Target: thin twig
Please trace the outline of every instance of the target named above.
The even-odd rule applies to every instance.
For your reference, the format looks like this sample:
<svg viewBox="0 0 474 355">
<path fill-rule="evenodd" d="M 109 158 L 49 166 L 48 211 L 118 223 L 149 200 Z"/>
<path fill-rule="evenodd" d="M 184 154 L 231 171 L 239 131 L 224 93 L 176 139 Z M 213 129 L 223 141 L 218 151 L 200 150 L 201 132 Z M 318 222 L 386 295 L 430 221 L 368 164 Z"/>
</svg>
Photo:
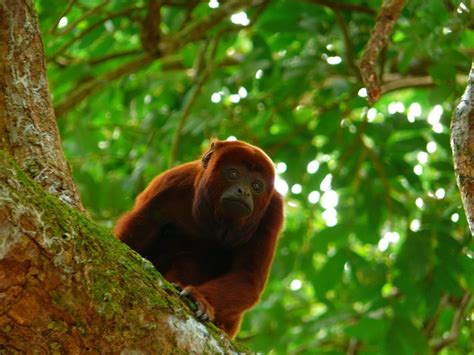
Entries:
<svg viewBox="0 0 474 355">
<path fill-rule="evenodd" d="M 102 25 L 109 20 L 119 17 L 128 17 L 134 12 L 142 9 L 141 7 L 135 6 L 131 6 L 120 11 L 109 14 L 108 16 L 94 23 L 79 33 L 64 44 L 54 53 L 46 59 L 49 61 L 53 61 L 71 46 L 76 42 L 84 37 L 88 34 Z"/>
<path fill-rule="evenodd" d="M 191 0 L 186 6 L 186 14 L 184 19 L 180 27 L 180 29 L 186 28 L 184 27 L 191 22 L 192 22 L 192 14 L 195 8 L 199 3 L 199 0 Z"/>
<path fill-rule="evenodd" d="M 471 294 L 466 291 L 454 315 L 449 334 L 445 337 L 441 339 L 434 339 L 431 344 L 431 349 L 432 347 L 433 352 L 437 353 L 445 347 L 454 342 L 458 338 L 461 328 L 461 326 L 465 312 L 471 299 Z"/>
<path fill-rule="evenodd" d="M 359 65 L 361 74 L 368 94 L 368 101 L 371 106 L 375 102 L 380 98 L 381 92 L 379 79 L 375 67 L 375 63 L 381 51 L 387 44 L 394 25 L 400 14 L 401 10 L 405 4 L 405 0 L 384 0 L 384 2 L 380 13 L 377 17 L 376 23 L 366 46 L 366 48 Z"/>
<path fill-rule="evenodd" d="M 112 60 L 118 59 L 129 56 L 136 55 L 143 53 L 143 51 L 140 47 L 140 49 L 134 49 L 117 52 L 95 58 L 90 59 L 87 63 L 87 64 L 92 66 L 102 64 L 105 62 Z"/>
<path fill-rule="evenodd" d="M 393 209 L 393 203 L 390 197 L 391 193 L 391 186 L 380 158 L 373 149 L 366 145 L 363 139 L 363 137 L 359 137 L 359 140 L 363 149 L 366 150 L 367 153 L 372 162 L 376 172 L 380 179 L 384 187 L 385 191 L 385 198 L 389 214 L 390 216 Z"/>
<path fill-rule="evenodd" d="M 73 6 L 75 4 L 76 0 L 70 0 L 66 8 L 61 14 L 53 26 L 48 32 L 51 34 L 55 34 L 57 33 L 57 29 L 62 18 L 66 16 L 69 12 Z"/>
<path fill-rule="evenodd" d="M 447 294 L 445 294 L 442 296 L 436 311 L 432 318 L 428 321 L 424 327 L 424 330 L 427 337 L 430 338 L 436 326 L 440 316 L 442 312 L 446 307 L 449 303 L 449 298 Z"/>
<path fill-rule="evenodd" d="M 354 52 L 352 43 L 345 19 L 338 9 L 334 9 L 335 16 L 339 27 L 343 36 L 344 43 L 345 49 L 345 56 L 349 66 L 356 75 L 361 79 L 359 70 L 356 64 L 355 59 L 353 55 Z"/>
<path fill-rule="evenodd" d="M 380 91 L 380 97 L 387 93 L 390 92 L 406 88 L 421 87 L 432 87 L 435 85 L 433 80 L 431 76 L 423 76 L 421 77 L 409 77 L 391 81 L 390 82 L 386 82 L 381 86 Z"/>
<path fill-rule="evenodd" d="M 109 3 L 109 1 L 105 0 L 97 6 L 93 8 L 92 8 L 85 12 L 78 18 L 73 22 L 72 22 L 58 32 L 55 28 L 55 33 L 62 36 L 66 34 L 72 30 L 76 29 L 78 24 L 93 15 L 99 12 L 103 7 Z M 58 21 L 58 23 L 61 18 L 61 16 Z"/>
<path fill-rule="evenodd" d="M 232 0 L 227 2 L 222 6 L 205 18 L 198 20 L 200 21 L 193 22 L 188 26 L 176 34 L 173 39 L 174 45 L 180 47 L 184 44 L 196 41 L 201 39 L 205 33 L 216 26 L 233 13 L 242 8 L 253 5 L 257 1 L 253 0 Z M 259 0 L 257 4 L 261 4 Z"/>
<path fill-rule="evenodd" d="M 202 88 L 210 73 L 208 66 L 206 69 L 205 59 L 205 55 L 209 45 L 209 41 L 207 41 L 202 48 L 195 65 L 195 82 L 189 91 L 187 100 L 182 110 L 181 116 L 177 126 L 173 140 L 170 154 L 169 165 L 170 169 L 174 164 L 177 158 L 180 142 L 181 134 L 189 116 L 192 107 L 196 101 Z"/>
</svg>

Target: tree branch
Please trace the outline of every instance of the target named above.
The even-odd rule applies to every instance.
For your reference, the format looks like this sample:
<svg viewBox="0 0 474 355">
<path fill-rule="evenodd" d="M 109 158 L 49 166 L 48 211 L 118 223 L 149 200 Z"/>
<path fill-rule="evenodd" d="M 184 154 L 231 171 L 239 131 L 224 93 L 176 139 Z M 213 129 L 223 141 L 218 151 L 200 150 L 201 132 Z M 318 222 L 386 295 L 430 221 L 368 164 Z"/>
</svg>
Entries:
<svg viewBox="0 0 474 355">
<path fill-rule="evenodd" d="M 101 77 L 96 78 L 72 90 L 69 94 L 65 96 L 64 100 L 55 107 L 56 117 L 61 118 L 70 110 L 85 99 L 87 97 L 97 92 L 114 80 L 126 75 L 133 73 L 147 66 L 153 62 L 156 59 L 147 55 L 143 55 L 138 58 L 112 71 L 107 73 Z"/>
<path fill-rule="evenodd" d="M 53 26 L 49 31 L 50 34 L 54 34 L 53 35 L 57 33 L 58 26 L 62 18 L 66 16 L 69 12 L 73 6 L 76 2 L 76 0 L 70 0 L 66 8 L 61 14 Z M 64 33 L 63 31 L 62 33 Z"/>
<path fill-rule="evenodd" d="M 84 215 L 64 206 L 60 201 L 39 189 L 4 152 L 0 151 L 0 203 L 1 255 L 0 261 L 2 326 L 0 334 L 2 353 L 53 353 L 74 354 L 99 349 L 102 353 L 115 354 L 197 353 L 202 354 L 249 352 L 232 343 L 227 336 L 210 322 L 202 323 L 195 319 L 191 310 L 179 297 L 177 290 L 167 283 L 150 262 L 144 259 L 115 238 L 110 232 L 87 219 Z"/>
<path fill-rule="evenodd" d="M 345 49 L 345 56 L 349 66 L 356 75 L 361 79 L 359 70 L 356 64 L 354 56 L 354 52 L 352 43 L 345 19 L 338 9 L 334 9 L 335 16 L 339 27 L 343 36 L 344 45 Z"/>
<path fill-rule="evenodd" d="M 387 43 L 393 27 L 400 14 L 401 10 L 405 4 L 405 0 L 385 0 L 380 13 L 377 17 L 376 23 L 366 46 L 366 48 L 359 65 L 362 78 L 366 87 L 368 94 L 368 101 L 371 106 L 374 103 L 380 98 L 381 92 L 380 84 L 378 76 L 376 72 L 375 63 L 380 53 Z"/>
<path fill-rule="evenodd" d="M 407 88 L 420 87 L 432 87 L 435 85 L 433 80 L 431 76 L 424 76 L 420 77 L 407 77 L 385 82 L 380 89 L 380 97 L 387 93 L 398 90 Z"/>
<path fill-rule="evenodd" d="M 183 46 L 190 42 L 195 41 L 203 37 L 207 31 L 216 26 L 231 14 L 239 9 L 250 5 L 257 6 L 262 4 L 263 0 L 247 0 L 243 1 L 233 0 L 228 2 L 217 10 L 213 12 L 211 16 L 193 23 L 178 33 L 174 37 L 164 38 L 160 41 L 160 55 L 170 55 L 177 52 Z M 56 106 L 56 111 L 57 117 L 61 117 L 91 94 L 95 93 L 105 86 L 109 82 L 136 71 L 142 69 L 159 57 L 144 55 L 100 77 L 74 88 L 66 95 L 64 100 Z M 66 43 L 56 54 L 52 56 L 53 58 L 70 45 Z M 124 15 L 124 10 L 113 15 L 113 16 Z M 78 37 L 85 31 L 90 31 L 86 28 Z M 142 9 L 135 7 L 136 10 Z M 102 23 L 106 21 L 101 20 Z"/>
<path fill-rule="evenodd" d="M 202 39 L 203 35 L 223 21 L 225 19 L 238 10 L 249 6 L 258 5 L 263 1 L 261 0 L 230 0 L 213 12 L 207 17 L 191 23 L 191 24 L 176 34 L 172 39 L 170 43 L 172 47 L 182 47 L 184 44 L 196 41 Z"/>
<path fill-rule="evenodd" d="M 130 50 L 126 50 L 109 54 L 104 56 L 99 57 L 90 59 L 87 63 L 89 65 L 93 66 L 102 64 L 108 61 L 118 59 L 129 56 L 138 55 L 144 52 L 143 51 L 142 49 L 132 49 Z"/>
<path fill-rule="evenodd" d="M 57 26 L 62 17 L 63 17 L 67 14 L 74 3 L 76 3 L 76 0 L 73 0 L 66 9 L 63 13 L 58 19 L 56 23 L 56 26 L 52 28 L 51 33 L 56 34 L 63 35 L 67 33 L 76 28 L 79 23 L 85 20 L 89 17 L 97 13 L 104 7 L 110 2 L 106 0 L 101 3 L 95 7 L 92 8 L 85 12 L 74 21 L 69 24 L 58 33 Z"/>
<path fill-rule="evenodd" d="M 88 34 L 102 25 L 106 22 L 114 18 L 121 17 L 128 17 L 134 12 L 142 9 L 142 7 L 136 6 L 131 6 L 119 11 L 109 14 L 104 18 L 94 23 L 79 33 L 68 41 L 57 50 L 57 51 L 47 58 L 48 61 L 53 61 L 64 52 L 71 46 L 76 42 L 84 37 Z"/>
<path fill-rule="evenodd" d="M 462 200 L 469 225 L 470 230 L 474 235 L 474 64 L 470 70 L 469 80 L 466 89 L 454 113 L 451 123 L 451 145 L 453 156 L 456 179 L 461 195 Z"/>
<path fill-rule="evenodd" d="M 343 3 L 339 1 L 327 0 L 304 0 L 304 1 L 315 4 L 324 6 L 334 10 L 349 11 L 359 12 L 364 13 L 371 15 L 375 15 L 376 11 L 368 7 L 363 6 L 354 4 L 349 4 Z"/>
</svg>

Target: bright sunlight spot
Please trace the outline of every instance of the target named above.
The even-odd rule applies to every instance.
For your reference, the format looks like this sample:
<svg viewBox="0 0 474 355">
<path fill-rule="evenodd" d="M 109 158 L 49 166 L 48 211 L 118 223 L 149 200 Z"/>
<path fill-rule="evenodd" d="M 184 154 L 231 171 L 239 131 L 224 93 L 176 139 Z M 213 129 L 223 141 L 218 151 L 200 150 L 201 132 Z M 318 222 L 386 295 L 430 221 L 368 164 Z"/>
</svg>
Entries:
<svg viewBox="0 0 474 355">
<path fill-rule="evenodd" d="M 238 139 L 234 136 L 231 136 L 227 137 L 226 141 L 235 141 Z"/>
<path fill-rule="evenodd" d="M 443 27 L 442 31 L 443 35 L 447 35 L 451 33 L 452 31 L 453 30 L 448 27 Z"/>
<path fill-rule="evenodd" d="M 280 162 L 276 164 L 276 169 L 279 174 L 281 174 L 285 172 L 286 172 L 287 168 L 287 164 L 283 162 Z"/>
<path fill-rule="evenodd" d="M 360 97 L 367 97 L 367 92 L 366 88 L 361 88 L 360 90 L 359 88 L 358 95 Z"/>
<path fill-rule="evenodd" d="M 405 111 L 405 107 L 403 103 L 401 102 L 391 102 L 388 106 L 388 110 L 389 114 L 402 113 Z"/>
<path fill-rule="evenodd" d="M 221 101 L 222 97 L 220 93 L 216 92 L 211 95 L 211 102 L 215 103 L 219 103 Z"/>
<path fill-rule="evenodd" d="M 422 165 L 418 164 L 414 167 L 414 169 L 413 170 L 415 174 L 419 176 L 423 173 L 423 169 Z"/>
<path fill-rule="evenodd" d="M 323 180 L 320 185 L 320 190 L 324 192 L 327 191 L 329 191 L 331 188 L 332 180 L 332 176 L 331 174 L 327 174 L 325 178 Z"/>
<path fill-rule="evenodd" d="M 275 188 L 280 194 L 285 195 L 286 195 L 289 189 L 288 185 L 286 181 L 282 179 L 277 175 L 275 178 Z"/>
<path fill-rule="evenodd" d="M 328 64 L 332 65 L 336 65 L 341 63 L 342 62 L 342 58 L 338 56 L 331 56 L 326 59 L 326 60 Z"/>
<path fill-rule="evenodd" d="M 421 226 L 420 220 L 416 219 L 415 219 L 411 221 L 410 226 L 410 230 L 414 232 L 415 232 L 419 230 Z"/>
<path fill-rule="evenodd" d="M 383 251 L 387 250 L 390 244 L 395 244 L 399 241 L 400 237 L 399 233 L 395 232 L 386 232 L 383 237 L 379 242 L 378 245 L 378 249 L 383 252 Z"/>
<path fill-rule="evenodd" d="M 367 112 L 367 118 L 369 122 L 371 122 L 375 119 L 377 114 L 377 110 L 376 109 L 372 107 L 373 108 L 370 108 Z"/>
<path fill-rule="evenodd" d="M 240 102 L 241 97 L 237 94 L 232 94 L 231 96 L 230 94 L 230 98 L 229 96 L 231 102 L 233 103 L 237 103 Z"/>
<path fill-rule="evenodd" d="M 417 159 L 420 164 L 426 164 L 428 160 L 428 154 L 426 152 L 422 151 L 420 151 L 417 155 Z"/>
<path fill-rule="evenodd" d="M 443 131 L 443 125 L 440 123 L 435 123 L 432 127 L 433 131 L 436 133 L 442 133 Z"/>
<path fill-rule="evenodd" d="M 246 91 L 245 87 L 240 87 L 238 91 L 238 95 L 242 98 L 246 98 L 248 94 L 247 89 Z"/>
<path fill-rule="evenodd" d="M 255 77 L 257 80 L 262 78 L 263 76 L 263 71 L 260 69 L 259 68 L 256 72 Z"/>
<path fill-rule="evenodd" d="M 335 208 L 338 204 L 338 195 L 335 191 L 331 190 L 324 192 L 321 198 L 321 206 L 326 209 Z"/>
<path fill-rule="evenodd" d="M 459 221 L 459 217 L 460 217 L 458 213 L 453 213 L 451 216 L 451 221 L 455 223 Z"/>
<path fill-rule="evenodd" d="M 292 291 L 296 291 L 300 289 L 302 286 L 302 281 L 297 279 L 293 279 L 295 280 L 292 280 L 290 284 L 290 288 Z"/>
<path fill-rule="evenodd" d="M 298 184 L 294 184 L 291 188 L 291 192 L 294 194 L 300 194 L 302 191 L 302 185 Z"/>
<path fill-rule="evenodd" d="M 441 188 L 440 188 L 436 190 L 435 194 L 436 198 L 441 199 L 443 199 L 445 196 L 445 189 Z"/>
<path fill-rule="evenodd" d="M 458 7 L 456 12 L 460 14 L 464 12 L 469 13 L 469 10 L 466 5 L 462 2 L 461 2 Z"/>
<path fill-rule="evenodd" d="M 383 252 L 388 249 L 389 244 L 387 240 L 383 238 L 379 241 L 378 245 L 378 249 Z"/>
<path fill-rule="evenodd" d="M 310 162 L 309 162 L 307 166 L 307 171 L 309 174 L 313 174 L 317 172 L 319 168 L 320 165 L 318 161 L 314 160 Z"/>
<path fill-rule="evenodd" d="M 432 154 L 433 153 L 437 150 L 437 146 L 436 142 L 432 141 L 431 141 L 427 143 L 427 149 L 428 153 Z"/>
<path fill-rule="evenodd" d="M 422 198 L 417 198 L 415 202 L 416 206 L 420 209 L 424 206 L 424 202 Z"/>
<path fill-rule="evenodd" d="M 408 121 L 413 123 L 417 117 L 420 117 L 422 113 L 422 108 L 420 104 L 416 102 L 413 102 L 409 107 L 407 117 Z"/>
<path fill-rule="evenodd" d="M 58 24 L 58 28 L 60 29 L 66 27 L 68 25 L 68 21 L 67 17 L 62 17 L 59 22 Z"/>
<path fill-rule="evenodd" d="M 110 142 L 106 141 L 99 141 L 98 144 L 98 148 L 104 150 L 102 149 L 106 149 L 110 147 Z"/>
<path fill-rule="evenodd" d="M 319 201 L 320 197 L 320 193 L 317 191 L 312 191 L 308 196 L 308 200 L 311 204 L 315 204 Z"/>
<path fill-rule="evenodd" d="M 427 119 L 429 124 L 434 125 L 440 122 L 440 119 L 443 113 L 443 109 L 441 105 L 436 105 L 430 112 Z"/>
<path fill-rule="evenodd" d="M 219 3 L 217 0 L 210 0 L 208 4 L 209 7 L 213 9 L 218 8 L 220 4 Z"/>
<path fill-rule="evenodd" d="M 331 209 L 326 209 L 322 214 L 322 216 L 325 221 L 327 226 L 330 227 L 335 226 L 337 223 L 337 211 L 333 208 L 329 208 Z"/>
<path fill-rule="evenodd" d="M 246 13 L 242 11 L 234 14 L 231 16 L 231 22 L 235 24 L 245 26 L 249 25 L 250 21 Z"/>
</svg>

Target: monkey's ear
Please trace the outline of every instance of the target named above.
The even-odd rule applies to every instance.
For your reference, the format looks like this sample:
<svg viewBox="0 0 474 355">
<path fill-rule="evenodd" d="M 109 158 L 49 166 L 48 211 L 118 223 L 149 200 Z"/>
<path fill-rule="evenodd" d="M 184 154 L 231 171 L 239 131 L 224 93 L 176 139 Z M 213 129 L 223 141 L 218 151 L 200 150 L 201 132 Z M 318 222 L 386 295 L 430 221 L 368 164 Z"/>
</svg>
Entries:
<svg viewBox="0 0 474 355">
<path fill-rule="evenodd" d="M 207 152 L 203 155 L 201 160 L 202 160 L 203 167 L 206 168 L 214 152 L 216 147 L 216 143 L 214 142 L 212 142 Z"/>
</svg>

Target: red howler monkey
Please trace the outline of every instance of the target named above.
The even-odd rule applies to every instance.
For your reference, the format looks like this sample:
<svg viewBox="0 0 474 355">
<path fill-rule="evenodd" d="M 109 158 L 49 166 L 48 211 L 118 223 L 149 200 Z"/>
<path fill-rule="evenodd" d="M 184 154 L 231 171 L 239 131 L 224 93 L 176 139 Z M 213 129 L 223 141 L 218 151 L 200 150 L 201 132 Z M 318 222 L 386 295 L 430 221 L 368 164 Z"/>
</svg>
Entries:
<svg viewBox="0 0 474 355">
<path fill-rule="evenodd" d="M 210 319 L 232 337 L 238 332 L 243 313 L 257 303 L 267 280 L 277 240 L 283 221 L 283 203 L 281 195 L 274 188 L 275 171 L 272 161 L 261 149 L 241 141 L 214 141 L 201 159 L 173 168 L 156 177 L 137 198 L 133 209 L 119 219 L 114 233 L 124 242 L 153 263 L 166 279 L 182 288 L 182 294 L 192 299 L 198 306 L 196 314 L 202 320 Z"/>
</svg>

